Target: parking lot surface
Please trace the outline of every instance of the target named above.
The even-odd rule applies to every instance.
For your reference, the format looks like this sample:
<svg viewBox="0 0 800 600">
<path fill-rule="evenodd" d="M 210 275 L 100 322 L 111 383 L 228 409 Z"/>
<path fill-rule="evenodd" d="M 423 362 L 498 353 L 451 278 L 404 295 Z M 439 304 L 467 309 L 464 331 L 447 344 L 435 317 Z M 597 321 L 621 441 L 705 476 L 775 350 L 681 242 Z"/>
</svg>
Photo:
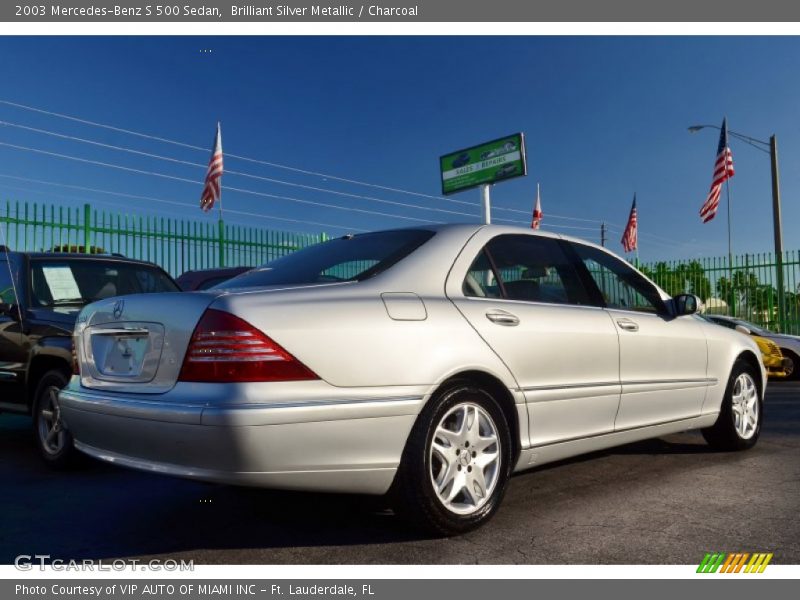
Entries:
<svg viewBox="0 0 800 600">
<path fill-rule="evenodd" d="M 369 564 L 415 563 L 464 563 L 693 564 L 709 551 L 775 552 L 774 564 L 800 563 L 800 383 L 773 383 L 768 388 L 764 427 L 757 447 L 745 453 L 719 453 L 711 451 L 698 433 L 677 434 L 568 460 L 514 476 L 498 515 L 485 527 L 464 536 L 446 539 L 425 538 L 395 517 L 380 498 L 288 493 L 205 484 L 129 471 L 90 461 L 70 473 L 48 471 L 36 455 L 28 418 L 0 414 L 0 563 L 12 563 L 18 554 L 48 554 L 58 559 L 158 557 L 194 560 L 197 564 L 324 563 Z"/>
</svg>

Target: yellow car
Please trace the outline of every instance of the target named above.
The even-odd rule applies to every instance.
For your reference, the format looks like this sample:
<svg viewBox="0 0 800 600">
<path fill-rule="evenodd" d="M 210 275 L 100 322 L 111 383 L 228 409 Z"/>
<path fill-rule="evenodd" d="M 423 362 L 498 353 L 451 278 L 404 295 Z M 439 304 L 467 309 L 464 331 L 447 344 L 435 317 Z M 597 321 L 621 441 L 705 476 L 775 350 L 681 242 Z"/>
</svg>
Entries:
<svg viewBox="0 0 800 600">
<path fill-rule="evenodd" d="M 792 362 L 788 359 L 784 357 L 779 347 L 772 341 L 766 338 L 755 335 L 751 335 L 752 339 L 757 343 L 762 355 L 762 361 L 766 368 L 769 377 L 780 378 L 784 378 L 791 375 L 791 371 L 787 370 L 787 366 L 791 368 Z"/>
</svg>

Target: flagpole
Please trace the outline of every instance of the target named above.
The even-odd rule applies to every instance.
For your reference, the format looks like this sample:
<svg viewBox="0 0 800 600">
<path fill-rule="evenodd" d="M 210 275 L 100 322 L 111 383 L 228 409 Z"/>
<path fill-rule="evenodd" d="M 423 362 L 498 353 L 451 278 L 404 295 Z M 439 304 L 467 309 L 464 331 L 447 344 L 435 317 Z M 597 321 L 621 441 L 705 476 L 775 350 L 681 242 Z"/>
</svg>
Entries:
<svg viewBox="0 0 800 600">
<path fill-rule="evenodd" d="M 222 174 L 220 174 L 219 183 L 219 196 L 218 200 L 219 206 L 218 219 L 219 251 L 219 267 L 225 267 L 225 235 L 223 217 L 222 192 Z M 218 121 L 217 135 L 221 137 L 221 122 Z"/>
<path fill-rule="evenodd" d="M 730 185 L 730 177 L 725 180 L 727 201 L 727 222 L 728 244 L 728 255 L 729 287 L 730 289 L 729 296 L 731 316 L 736 316 L 736 310 L 733 283 L 733 266 L 732 245 L 731 222 L 731 208 Z"/>
<path fill-rule="evenodd" d="M 222 175 L 220 176 L 219 195 L 219 219 L 221 222 L 223 218 L 222 195 L 222 182 L 221 184 Z M 220 135 L 221 129 L 221 122 L 218 121 L 218 135 Z"/>
<path fill-rule="evenodd" d="M 639 269 L 640 267 L 639 251 L 638 238 L 639 221 L 638 212 L 638 207 L 637 209 L 636 232 L 636 268 Z M 634 193 L 634 203 L 636 200 L 636 193 Z"/>
</svg>

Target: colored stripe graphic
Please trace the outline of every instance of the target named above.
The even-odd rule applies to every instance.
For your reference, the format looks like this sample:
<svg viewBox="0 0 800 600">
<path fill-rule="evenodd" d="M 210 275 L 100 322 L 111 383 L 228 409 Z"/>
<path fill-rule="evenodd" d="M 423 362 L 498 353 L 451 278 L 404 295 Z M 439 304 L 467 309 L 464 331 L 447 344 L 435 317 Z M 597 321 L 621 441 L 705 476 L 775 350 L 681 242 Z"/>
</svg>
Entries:
<svg viewBox="0 0 800 600">
<path fill-rule="evenodd" d="M 747 553 L 742 553 L 738 555 L 740 557 L 737 563 L 735 560 L 736 564 L 734 569 L 728 572 L 739 573 L 750 555 Z"/>
<path fill-rule="evenodd" d="M 773 553 L 748 553 L 744 552 L 730 553 L 723 553 L 716 552 L 712 553 L 706 553 L 695 571 L 698 573 L 718 573 L 722 574 L 745 573 L 763 573 L 767 566 L 771 561 L 774 555 Z"/>
<path fill-rule="evenodd" d="M 706 553 L 696 572 L 701 573 L 715 573 L 726 557 L 726 553 Z"/>
</svg>

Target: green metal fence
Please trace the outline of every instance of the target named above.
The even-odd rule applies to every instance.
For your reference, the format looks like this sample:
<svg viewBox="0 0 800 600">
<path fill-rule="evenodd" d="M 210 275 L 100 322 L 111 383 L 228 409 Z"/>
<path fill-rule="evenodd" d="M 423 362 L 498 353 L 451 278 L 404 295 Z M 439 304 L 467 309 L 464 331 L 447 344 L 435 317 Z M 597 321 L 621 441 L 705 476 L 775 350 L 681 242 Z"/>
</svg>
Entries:
<svg viewBox="0 0 800 600">
<path fill-rule="evenodd" d="M 175 276 L 187 270 L 241 265 L 254 266 L 326 239 L 325 234 L 301 234 L 230 225 L 211 220 L 177 219 L 153 216 L 134 216 L 95 210 L 89 203 L 80 208 L 42 204 L 7 202 L 0 206 L 0 222 L 9 248 L 22 251 L 64 250 L 88 252 L 97 251 L 119 253 L 129 257 L 155 262 Z M 730 265 L 726 258 L 664 261 L 639 265 L 641 269 L 670 294 L 694 293 L 702 299 L 708 312 L 738 316 L 769 328 L 800 335 L 800 252 L 785 252 L 783 259 L 785 315 L 779 315 L 775 257 L 772 253 L 747 254 L 735 257 Z"/>
<path fill-rule="evenodd" d="M 119 253 L 128 257 L 150 261 L 159 264 L 174 276 L 191 269 L 200 269 L 224 266 L 255 266 L 309 245 L 326 240 L 326 234 L 301 234 L 232 225 L 214 220 L 177 219 L 153 216 L 135 216 L 96 210 L 89 203 L 80 208 L 30 203 L 6 203 L 0 206 L 0 221 L 9 249 L 20 251 L 41 251 L 58 250 Z"/>
<path fill-rule="evenodd" d="M 669 294 L 692 293 L 704 300 L 706 312 L 736 316 L 773 330 L 800 335 L 800 297 L 798 287 L 800 279 L 800 254 L 796 251 L 786 251 L 783 257 L 783 270 L 785 313 L 782 319 L 778 309 L 778 290 L 776 284 L 777 267 L 774 253 L 747 254 L 734 257 L 730 264 L 727 258 L 709 258 L 681 261 L 665 261 L 640 265 L 641 270 L 653 279 Z"/>
</svg>

